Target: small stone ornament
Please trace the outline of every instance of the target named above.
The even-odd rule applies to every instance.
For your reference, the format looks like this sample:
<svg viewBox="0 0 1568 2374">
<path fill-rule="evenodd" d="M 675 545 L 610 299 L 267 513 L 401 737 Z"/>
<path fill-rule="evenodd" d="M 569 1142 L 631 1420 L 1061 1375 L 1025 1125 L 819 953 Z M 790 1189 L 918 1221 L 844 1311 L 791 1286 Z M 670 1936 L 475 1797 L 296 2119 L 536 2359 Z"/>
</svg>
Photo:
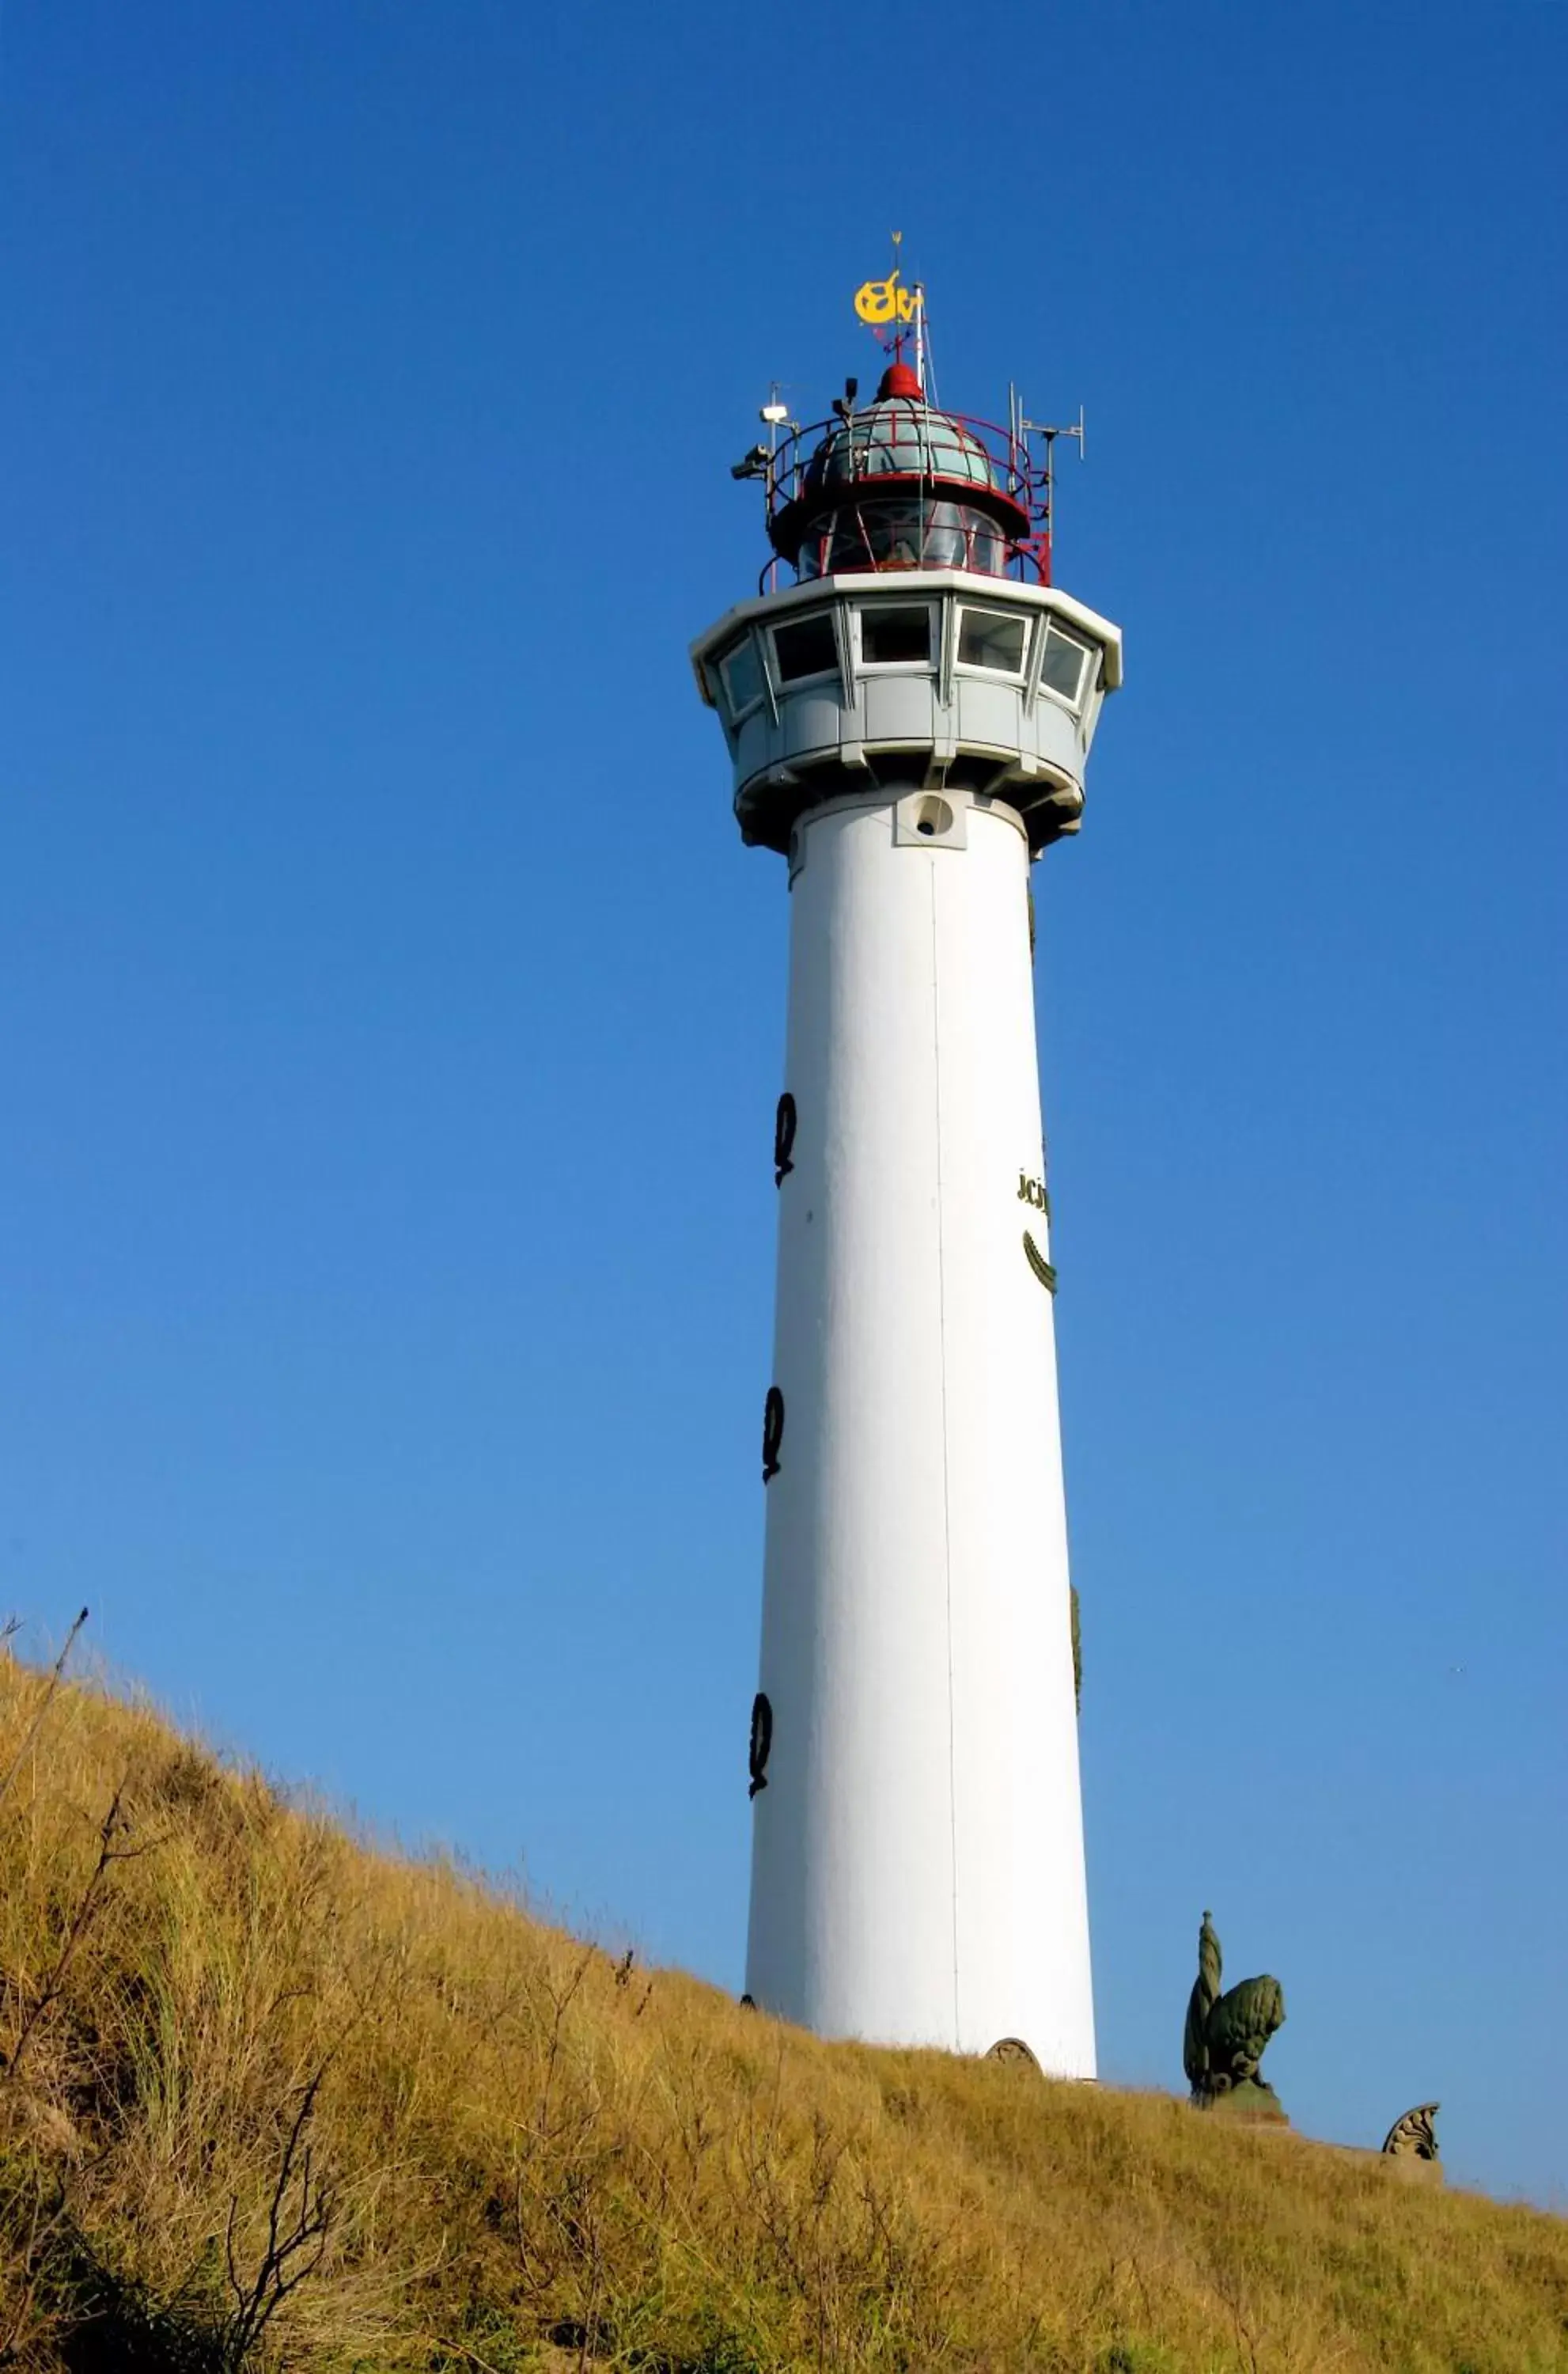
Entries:
<svg viewBox="0 0 1568 2374">
<path fill-rule="evenodd" d="M 1442 2105 L 1435 2101 L 1414 2107 L 1396 2121 L 1383 2142 L 1382 2153 L 1397 2157 L 1410 2156 L 1434 2161 L 1440 2157 L 1434 2133 L 1433 2121 Z"/>
<path fill-rule="evenodd" d="M 1271 2086 L 1258 2075 L 1258 2065 L 1268 2042 L 1285 2019 L 1284 1999 L 1279 1981 L 1268 1974 L 1249 1979 L 1222 1995 L 1222 1952 L 1209 1910 L 1204 1911 L 1199 1939 L 1199 1973 L 1189 1999 L 1182 2053 L 1194 2107 L 1223 2110 L 1231 2115 L 1282 2121 L 1286 2116 Z"/>
<path fill-rule="evenodd" d="M 1433 2123 L 1441 2104 L 1432 2102 L 1414 2106 L 1393 2123 L 1383 2143 L 1381 2152 L 1396 2163 L 1400 2175 L 1442 2184 L 1444 2174 Z"/>
</svg>

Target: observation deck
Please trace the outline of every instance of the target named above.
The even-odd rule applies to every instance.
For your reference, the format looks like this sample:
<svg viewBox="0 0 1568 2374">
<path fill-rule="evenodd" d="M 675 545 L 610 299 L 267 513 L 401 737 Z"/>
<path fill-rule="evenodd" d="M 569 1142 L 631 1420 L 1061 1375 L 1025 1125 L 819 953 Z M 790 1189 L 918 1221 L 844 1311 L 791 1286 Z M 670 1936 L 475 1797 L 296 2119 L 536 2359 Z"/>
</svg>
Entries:
<svg viewBox="0 0 1568 2374">
<path fill-rule="evenodd" d="M 692 649 L 701 696 L 720 715 L 733 762 L 736 814 L 743 840 L 788 853 L 794 820 L 806 809 L 837 796 L 870 793 L 885 785 L 962 789 L 1007 803 L 1022 817 L 1032 854 L 1080 828 L 1084 762 L 1105 694 L 1121 683 L 1120 629 L 1056 589 L 956 569 L 847 572 L 808 580 L 734 606 Z"/>
</svg>

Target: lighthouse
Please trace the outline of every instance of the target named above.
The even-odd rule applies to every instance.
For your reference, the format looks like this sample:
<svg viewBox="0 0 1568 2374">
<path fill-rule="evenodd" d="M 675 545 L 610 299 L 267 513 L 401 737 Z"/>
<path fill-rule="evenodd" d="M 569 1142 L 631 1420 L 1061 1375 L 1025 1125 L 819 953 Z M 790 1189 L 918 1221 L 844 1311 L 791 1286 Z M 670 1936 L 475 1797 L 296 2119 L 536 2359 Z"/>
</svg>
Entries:
<svg viewBox="0 0 1568 2374">
<path fill-rule="evenodd" d="M 770 556 L 757 595 L 733 606 L 691 650 L 698 685 L 725 731 L 742 840 L 785 860 L 791 912 L 788 1019 L 772 1152 L 778 1203 L 776 1326 L 761 1430 L 766 1531 L 761 1657 L 748 1754 L 754 1839 L 745 1990 L 757 2006 L 830 2038 L 1031 2055 L 1049 2074 L 1088 2079 L 1095 2064 L 1070 1579 L 1053 1328 L 1056 1290 L 1034 1016 L 1032 863 L 1081 826 L 1085 763 L 1104 700 L 1121 682 L 1120 630 L 1050 582 L 1050 442 L 1011 400 L 1005 428 L 938 408 L 901 327 L 870 402 L 849 382 L 828 420 L 801 428 L 765 406 L 770 436 L 735 471 L 762 479 Z"/>
</svg>

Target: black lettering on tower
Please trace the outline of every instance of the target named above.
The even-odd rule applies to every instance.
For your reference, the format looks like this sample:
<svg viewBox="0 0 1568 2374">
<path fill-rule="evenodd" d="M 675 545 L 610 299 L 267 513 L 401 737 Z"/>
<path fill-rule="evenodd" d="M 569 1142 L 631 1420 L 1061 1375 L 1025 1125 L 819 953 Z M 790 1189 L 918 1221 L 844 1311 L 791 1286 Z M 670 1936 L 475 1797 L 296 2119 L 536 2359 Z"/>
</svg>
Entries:
<svg viewBox="0 0 1568 2374">
<path fill-rule="evenodd" d="M 795 1099 L 787 1091 L 779 1096 L 776 1114 L 774 1158 L 776 1187 L 781 1186 L 783 1180 L 793 1169 L 792 1152 L 796 1133 L 798 1117 Z"/>
<path fill-rule="evenodd" d="M 766 1485 L 779 1472 L 779 1451 L 784 1433 L 785 1415 L 784 1398 L 779 1388 L 774 1385 L 769 1387 L 766 1397 L 763 1434 L 763 1480 Z"/>
<path fill-rule="evenodd" d="M 750 1782 L 748 1795 L 752 1799 L 767 1785 L 766 1769 L 770 1752 L 773 1731 L 773 1717 L 770 1700 L 765 1693 L 759 1691 L 754 1700 L 751 1722 L 749 1754 Z"/>
</svg>

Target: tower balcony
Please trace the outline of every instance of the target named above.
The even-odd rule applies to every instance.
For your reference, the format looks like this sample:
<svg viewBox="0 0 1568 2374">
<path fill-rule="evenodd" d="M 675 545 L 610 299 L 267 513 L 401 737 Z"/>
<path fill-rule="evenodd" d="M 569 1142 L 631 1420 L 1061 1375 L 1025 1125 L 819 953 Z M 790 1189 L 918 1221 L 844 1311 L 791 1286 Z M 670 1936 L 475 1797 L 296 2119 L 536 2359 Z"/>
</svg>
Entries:
<svg viewBox="0 0 1568 2374">
<path fill-rule="evenodd" d="M 745 842 L 788 852 L 794 821 L 811 806 L 880 788 L 959 788 L 1007 802 L 1022 817 L 1033 854 L 1080 827 L 1084 764 L 1105 696 L 1121 683 L 1121 630 L 1059 590 L 985 574 L 942 569 L 824 576 L 739 604 L 691 647 L 700 693 L 720 717 L 733 761 L 735 813 Z"/>
</svg>

